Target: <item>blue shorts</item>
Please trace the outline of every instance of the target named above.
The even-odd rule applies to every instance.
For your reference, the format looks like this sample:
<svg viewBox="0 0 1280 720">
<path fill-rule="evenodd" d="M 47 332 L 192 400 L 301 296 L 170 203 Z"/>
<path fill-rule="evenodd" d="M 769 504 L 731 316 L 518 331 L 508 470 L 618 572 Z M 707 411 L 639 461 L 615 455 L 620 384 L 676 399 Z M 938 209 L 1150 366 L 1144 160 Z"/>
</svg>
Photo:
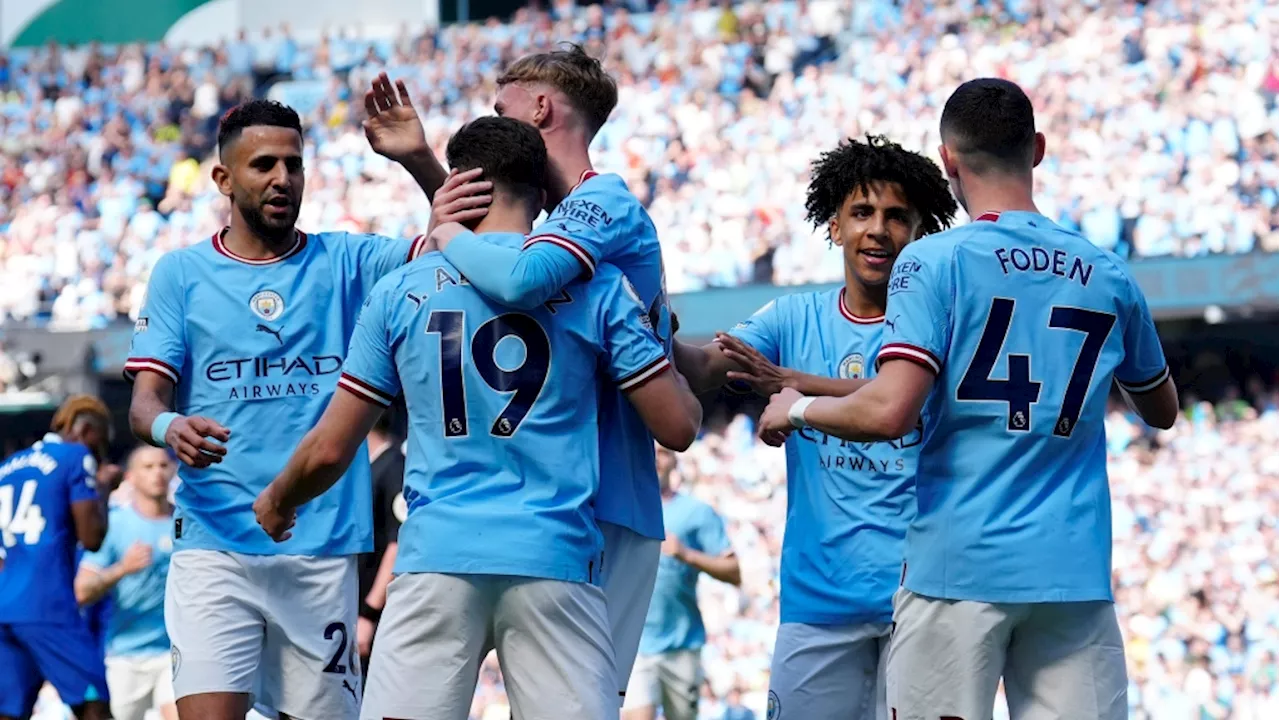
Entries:
<svg viewBox="0 0 1280 720">
<path fill-rule="evenodd" d="M 109 702 L 103 657 L 95 640 L 83 624 L 20 623 L 16 624 L 0 624 L 0 667 L 6 670 L 0 673 L 0 716 L 24 717 L 33 709 L 41 684 L 46 680 L 56 689 L 63 702 L 73 708 L 92 701 Z"/>
</svg>

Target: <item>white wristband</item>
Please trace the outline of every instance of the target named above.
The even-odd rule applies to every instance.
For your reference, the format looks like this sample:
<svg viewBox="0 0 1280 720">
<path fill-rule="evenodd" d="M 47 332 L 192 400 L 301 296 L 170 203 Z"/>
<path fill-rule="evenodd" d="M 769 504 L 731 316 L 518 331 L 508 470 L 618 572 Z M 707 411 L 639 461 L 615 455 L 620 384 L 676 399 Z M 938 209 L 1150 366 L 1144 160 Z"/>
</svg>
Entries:
<svg viewBox="0 0 1280 720">
<path fill-rule="evenodd" d="M 811 397 L 804 397 L 794 403 L 788 411 L 788 417 L 791 423 L 795 428 L 800 429 L 804 428 L 808 426 L 804 418 L 804 414 L 808 407 L 817 398 Z"/>
</svg>

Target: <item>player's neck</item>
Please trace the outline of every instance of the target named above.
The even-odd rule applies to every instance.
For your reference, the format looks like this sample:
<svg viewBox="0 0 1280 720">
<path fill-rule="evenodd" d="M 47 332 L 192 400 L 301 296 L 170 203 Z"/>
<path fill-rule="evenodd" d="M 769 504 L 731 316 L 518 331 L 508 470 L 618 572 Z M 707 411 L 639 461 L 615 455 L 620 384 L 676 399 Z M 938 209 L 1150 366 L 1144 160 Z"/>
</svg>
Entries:
<svg viewBox="0 0 1280 720">
<path fill-rule="evenodd" d="M 984 178 L 981 182 L 972 181 L 964 186 L 964 193 L 966 204 L 966 211 L 970 218 L 976 218 L 986 213 L 1012 212 L 1019 211 L 1039 213 L 1034 201 L 1032 185 L 1028 178 L 1009 176 L 1003 177 Z"/>
<path fill-rule="evenodd" d="M 847 312 L 858 318 L 878 318 L 884 316 L 887 303 L 887 284 L 879 287 L 868 287 L 857 281 L 846 272 L 846 281 L 842 301 Z"/>
<path fill-rule="evenodd" d="M 145 518 L 156 519 L 168 517 L 172 514 L 172 507 L 166 497 L 150 498 L 140 495 L 136 495 L 133 499 L 133 505 L 137 513 Z"/>
<path fill-rule="evenodd" d="M 474 230 L 475 234 L 497 232 L 527 234 L 532 230 L 532 222 L 527 208 L 510 203 L 505 203 L 496 198 L 487 213 L 476 226 Z"/>
<path fill-rule="evenodd" d="M 548 152 L 551 169 L 551 179 L 548 197 L 550 206 L 558 205 L 576 186 L 586 172 L 593 169 L 585 144 L 557 141 L 562 147 L 553 148 L 549 146 Z"/>
<path fill-rule="evenodd" d="M 222 243 L 228 251 L 236 256 L 251 260 L 263 260 L 277 257 L 289 251 L 297 241 L 296 229 L 292 229 L 278 238 L 265 238 L 255 233 L 239 215 L 233 212 L 230 224 L 222 236 Z"/>
</svg>

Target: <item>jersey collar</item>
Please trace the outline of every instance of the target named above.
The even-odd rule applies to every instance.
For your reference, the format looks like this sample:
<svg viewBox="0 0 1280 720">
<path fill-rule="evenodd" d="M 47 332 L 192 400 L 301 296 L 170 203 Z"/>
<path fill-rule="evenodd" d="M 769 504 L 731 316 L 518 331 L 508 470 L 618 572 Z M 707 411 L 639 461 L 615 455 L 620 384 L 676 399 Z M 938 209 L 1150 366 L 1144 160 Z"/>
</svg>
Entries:
<svg viewBox="0 0 1280 720">
<path fill-rule="evenodd" d="M 883 322 L 884 318 L 883 314 L 877 316 L 867 317 L 859 316 L 852 313 L 847 307 L 845 303 L 846 289 L 841 288 L 838 298 L 838 304 L 841 315 L 850 322 L 861 325 L 868 325 Z"/>
<path fill-rule="evenodd" d="M 595 177 L 600 174 L 593 170 L 589 169 L 583 172 L 575 185 L 569 192 L 571 193 L 575 191 L 587 181 Z"/>
<path fill-rule="evenodd" d="M 233 260 L 246 264 L 258 266 L 274 264 L 283 261 L 300 253 L 305 246 L 307 241 L 306 233 L 295 230 L 295 242 L 286 252 L 271 258 L 256 259 L 248 258 L 235 254 L 226 247 L 223 237 L 229 229 L 225 227 L 213 235 L 212 241 L 215 250 L 221 254 Z"/>
<path fill-rule="evenodd" d="M 975 222 L 997 222 L 1001 216 L 1001 212 L 996 211 L 994 212 L 985 212 L 972 220 Z"/>
</svg>

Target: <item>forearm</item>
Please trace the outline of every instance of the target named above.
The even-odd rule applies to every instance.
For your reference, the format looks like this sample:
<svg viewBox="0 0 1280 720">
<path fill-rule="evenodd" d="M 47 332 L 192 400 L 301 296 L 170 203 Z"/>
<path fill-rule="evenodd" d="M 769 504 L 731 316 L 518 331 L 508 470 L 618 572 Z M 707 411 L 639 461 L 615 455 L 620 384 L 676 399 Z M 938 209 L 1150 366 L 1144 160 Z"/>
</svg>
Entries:
<svg viewBox="0 0 1280 720">
<path fill-rule="evenodd" d="M 483 294 L 507 305 L 523 309 L 532 309 L 552 298 L 556 293 L 581 275 L 582 267 L 569 253 L 547 245 L 536 245 L 526 250 L 498 245 L 465 230 L 460 232 L 441 233 L 436 236 L 441 250 L 449 261 Z"/>
<path fill-rule="evenodd" d="M 821 397 L 822 396 L 841 397 L 852 394 L 868 383 L 868 379 L 845 379 L 826 377 L 795 371 L 787 371 L 788 376 L 785 384 L 790 387 L 807 396 Z"/>
<path fill-rule="evenodd" d="M 904 428 L 904 421 L 895 417 L 890 403 L 884 401 L 874 393 L 871 388 L 840 397 L 827 396 L 814 398 L 803 413 L 805 424 L 829 435 L 853 442 L 874 442 L 894 439 L 904 436 L 914 425 L 914 419 Z"/>
<path fill-rule="evenodd" d="M 685 390 L 682 395 L 683 408 L 686 414 L 691 420 L 695 429 L 700 428 L 703 414 L 703 409 L 701 403 L 690 387 L 686 378 L 676 369 L 674 372 L 678 382 Z"/>
<path fill-rule="evenodd" d="M 109 593 L 127 574 L 119 562 L 100 571 L 94 570 L 82 570 L 77 573 L 74 583 L 74 591 L 77 603 L 82 607 L 93 604 Z"/>
<path fill-rule="evenodd" d="M 332 442 L 322 439 L 318 431 L 314 430 L 305 436 L 284 469 L 272 484 L 272 490 L 279 505 L 286 508 L 296 508 L 321 495 L 336 483 L 350 463 L 353 453 L 333 449 Z"/>
<path fill-rule="evenodd" d="M 129 412 L 130 429 L 137 439 L 154 446 L 159 446 L 152 437 L 152 430 L 156 419 L 160 414 L 171 411 L 171 400 L 158 393 L 150 392 L 137 392 L 132 396 Z"/>
<path fill-rule="evenodd" d="M 728 360 L 714 343 L 706 346 L 698 346 L 682 342 L 677 339 L 673 345 L 673 356 L 677 369 L 685 377 L 693 393 L 702 394 L 723 386 L 727 381 L 726 373 L 732 368 L 732 363 Z"/>
<path fill-rule="evenodd" d="M 398 542 L 392 542 L 388 546 L 384 554 L 371 589 L 365 598 L 366 605 L 376 610 L 383 610 L 385 606 L 387 589 L 393 575 L 393 569 L 398 553 Z"/>
<path fill-rule="evenodd" d="M 430 200 L 444 183 L 447 177 L 447 172 L 432 152 L 429 148 L 401 162 L 402 165 Z"/>
<path fill-rule="evenodd" d="M 722 582 L 728 583 L 736 586 L 741 584 L 740 565 L 736 555 L 713 556 L 685 547 L 679 559 L 698 570 Z"/>
</svg>

